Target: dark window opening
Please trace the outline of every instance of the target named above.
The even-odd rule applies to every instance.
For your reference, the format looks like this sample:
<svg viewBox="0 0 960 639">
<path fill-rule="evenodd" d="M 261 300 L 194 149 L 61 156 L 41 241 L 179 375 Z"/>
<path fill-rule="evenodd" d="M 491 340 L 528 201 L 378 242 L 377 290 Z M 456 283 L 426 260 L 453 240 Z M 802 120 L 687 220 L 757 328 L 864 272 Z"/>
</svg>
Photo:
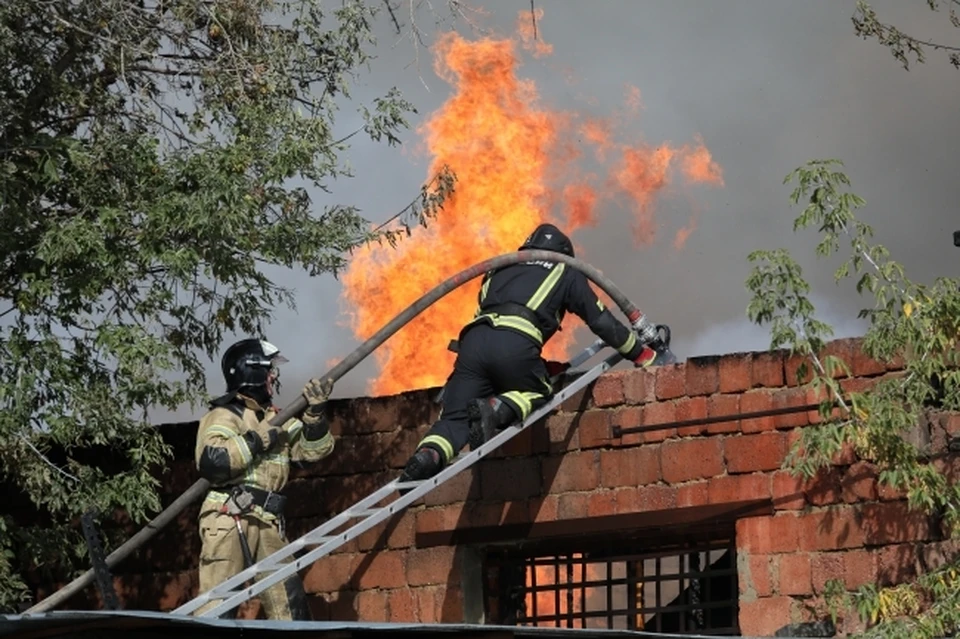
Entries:
<svg viewBox="0 0 960 639">
<path fill-rule="evenodd" d="M 734 537 L 732 531 L 725 530 L 719 535 L 655 543 L 650 540 L 579 540 L 552 547 L 494 548 L 487 550 L 484 568 L 484 596 L 488 623 L 510 625 L 639 630 L 650 632 L 738 635 L 738 586 Z"/>
</svg>

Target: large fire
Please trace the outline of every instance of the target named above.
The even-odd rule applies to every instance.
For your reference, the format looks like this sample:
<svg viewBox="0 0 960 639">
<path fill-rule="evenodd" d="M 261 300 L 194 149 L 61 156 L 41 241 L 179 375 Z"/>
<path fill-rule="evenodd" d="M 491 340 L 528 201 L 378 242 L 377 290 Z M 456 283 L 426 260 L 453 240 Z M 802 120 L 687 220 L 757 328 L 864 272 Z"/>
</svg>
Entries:
<svg viewBox="0 0 960 639">
<path fill-rule="evenodd" d="M 448 199 L 438 217 L 394 248 L 373 245 L 356 252 L 343 279 L 345 314 L 355 335 L 364 340 L 426 292 L 455 273 L 492 256 L 514 251 L 539 222 L 554 222 L 574 238 L 577 229 L 598 224 L 602 201 L 626 196 L 634 212 L 634 232 L 639 245 L 654 241 L 654 198 L 669 182 L 676 167 L 688 182 L 722 184 L 721 170 L 700 140 L 682 148 L 629 146 L 613 142 L 616 119 L 584 119 L 575 113 L 553 110 L 541 104 L 534 82 L 517 77 L 517 43 L 538 57 L 550 55 L 550 46 L 532 37 L 529 11 L 524 11 L 518 23 L 518 38 L 467 40 L 451 32 L 435 45 L 435 71 L 454 88 L 450 97 L 419 129 L 431 158 L 430 177 L 447 165 L 457 176 L 456 192 Z M 455 357 L 446 347 L 475 312 L 480 278 L 455 290 L 404 327 L 374 353 L 380 370 L 368 391 L 375 396 L 443 384 Z M 592 145 L 598 162 L 614 161 L 605 180 L 578 172 L 575 162 L 582 152 L 570 134 Z M 574 339 L 574 320 L 569 320 L 544 350 L 544 357 L 562 360 Z M 640 91 L 628 86 L 623 117 L 635 114 L 640 107 Z M 696 225 L 692 219 L 676 234 L 673 244 L 679 248 Z M 589 259 L 578 246 L 578 257 Z"/>
</svg>

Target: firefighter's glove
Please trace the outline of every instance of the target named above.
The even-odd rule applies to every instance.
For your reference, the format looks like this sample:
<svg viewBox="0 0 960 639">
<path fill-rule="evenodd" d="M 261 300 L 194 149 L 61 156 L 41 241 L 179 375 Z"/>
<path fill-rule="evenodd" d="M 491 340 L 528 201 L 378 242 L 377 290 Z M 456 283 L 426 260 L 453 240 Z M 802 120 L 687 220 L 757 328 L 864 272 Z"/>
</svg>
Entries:
<svg viewBox="0 0 960 639">
<path fill-rule="evenodd" d="M 646 346 L 644 346 L 637 357 L 633 361 L 635 367 L 642 368 L 646 368 L 653 364 L 657 356 L 656 352 L 652 349 Z"/>
<path fill-rule="evenodd" d="M 330 391 L 329 385 L 322 382 L 318 378 L 313 378 L 304 386 L 303 394 L 309 404 L 302 417 L 304 428 L 303 434 L 306 440 L 315 441 L 321 439 L 329 432 L 329 424 L 326 417 L 324 405 L 329 397 Z"/>
<path fill-rule="evenodd" d="M 255 455 L 270 451 L 279 442 L 281 430 L 272 426 L 266 421 L 261 421 L 255 428 L 248 431 L 244 434 L 244 439 L 246 440 L 251 452 Z"/>
<path fill-rule="evenodd" d="M 550 361 L 545 361 L 546 369 L 549 377 L 555 377 L 562 374 L 570 368 L 570 364 L 566 362 Z"/>
</svg>

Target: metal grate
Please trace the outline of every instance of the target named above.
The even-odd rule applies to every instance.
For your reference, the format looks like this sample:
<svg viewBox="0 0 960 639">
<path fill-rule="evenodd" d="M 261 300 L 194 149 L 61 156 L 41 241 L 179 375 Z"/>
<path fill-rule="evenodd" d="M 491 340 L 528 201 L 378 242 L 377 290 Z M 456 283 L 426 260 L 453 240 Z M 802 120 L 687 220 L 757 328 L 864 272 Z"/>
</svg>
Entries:
<svg viewBox="0 0 960 639">
<path fill-rule="evenodd" d="M 604 547 L 590 547 L 590 542 L 580 543 L 564 552 L 555 550 L 551 553 L 502 549 L 488 551 L 484 573 L 487 619 L 494 623 L 511 625 L 642 630 L 650 632 L 731 635 L 739 634 L 737 619 L 738 589 L 735 546 L 732 534 L 720 539 L 686 540 L 678 544 L 653 546 L 650 542 L 600 542 Z"/>
</svg>

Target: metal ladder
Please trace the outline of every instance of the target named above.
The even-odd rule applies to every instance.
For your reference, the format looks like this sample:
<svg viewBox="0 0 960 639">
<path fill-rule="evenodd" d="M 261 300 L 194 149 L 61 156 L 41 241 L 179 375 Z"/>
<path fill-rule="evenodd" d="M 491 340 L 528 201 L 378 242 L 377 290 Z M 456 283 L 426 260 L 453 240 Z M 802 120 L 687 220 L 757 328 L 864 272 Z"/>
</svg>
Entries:
<svg viewBox="0 0 960 639">
<path fill-rule="evenodd" d="M 282 549 L 256 563 L 172 611 L 172 614 L 187 615 L 213 600 L 223 599 L 220 603 L 197 616 L 216 617 L 235 608 L 330 553 L 373 527 L 405 509 L 409 505 L 478 461 L 541 419 L 567 399 L 622 360 L 620 353 L 615 352 L 604 360 L 582 374 L 556 393 L 549 402 L 529 415 L 523 423 L 508 427 L 474 450 L 459 456 L 437 475 L 426 480 L 401 482 L 395 479 L 320 526 L 292 541 Z M 604 341 L 598 340 L 569 361 L 571 367 L 563 376 L 571 376 L 577 374 L 573 370 L 606 347 Z M 309 546 L 318 546 L 288 564 L 280 562 Z M 379 505 L 381 501 L 402 490 L 410 490 L 387 504 Z M 259 574 L 263 577 L 246 588 L 242 585 Z M 340 532 L 336 531 L 353 520 L 360 520 Z"/>
</svg>

